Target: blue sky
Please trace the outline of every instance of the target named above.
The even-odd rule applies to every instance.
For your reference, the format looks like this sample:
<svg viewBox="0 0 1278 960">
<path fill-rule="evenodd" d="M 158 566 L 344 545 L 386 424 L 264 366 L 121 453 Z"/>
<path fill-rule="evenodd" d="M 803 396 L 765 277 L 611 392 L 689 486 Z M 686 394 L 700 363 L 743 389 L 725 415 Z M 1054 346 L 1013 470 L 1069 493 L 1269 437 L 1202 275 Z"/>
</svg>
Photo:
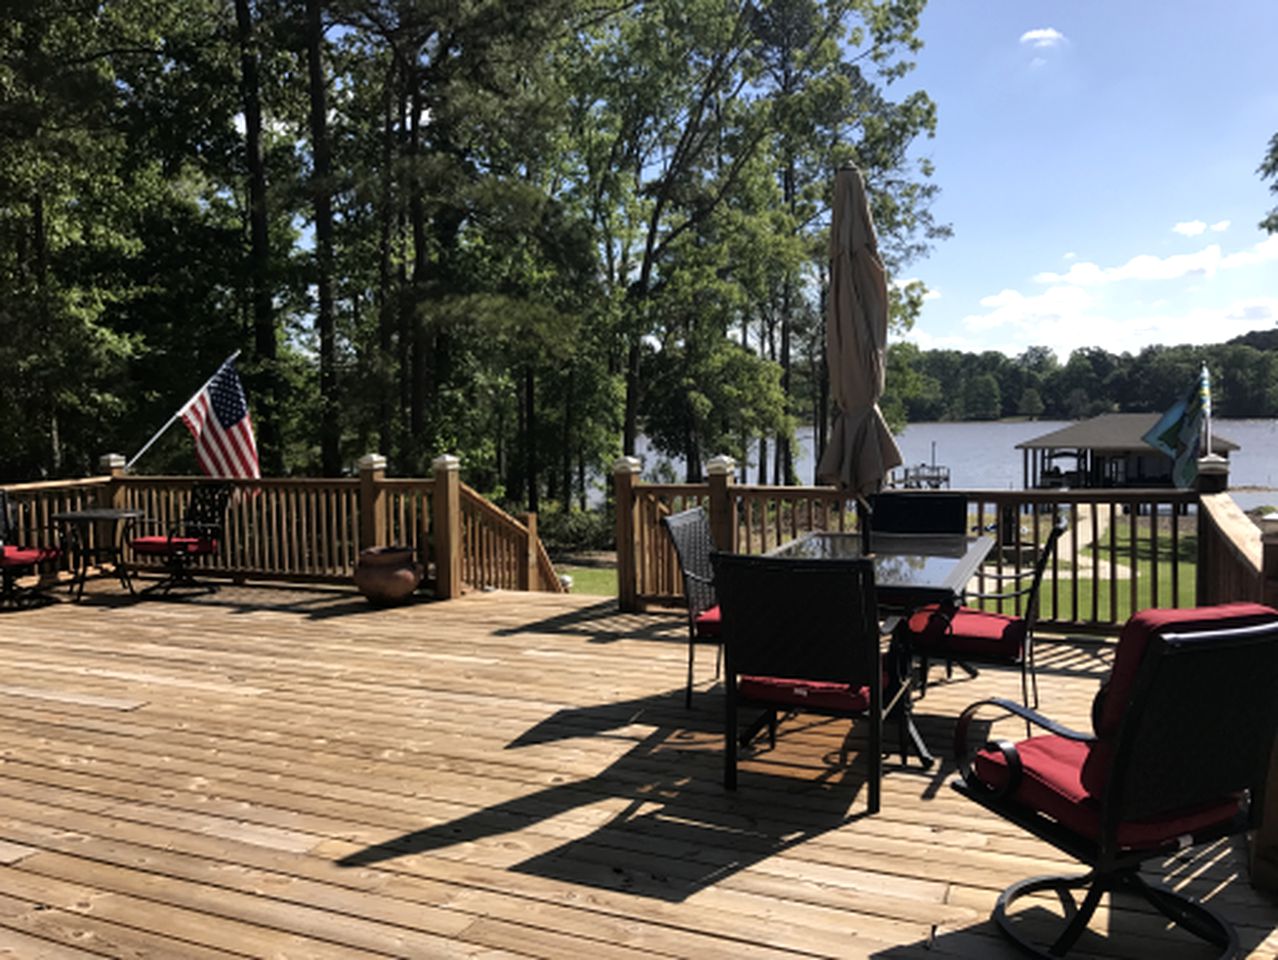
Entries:
<svg viewBox="0 0 1278 960">
<path fill-rule="evenodd" d="M 941 192 L 933 212 L 955 232 L 896 280 L 922 279 L 931 293 L 909 338 L 923 347 L 1018 353 L 1035 344 L 1053 348 L 1062 362 L 1078 346 L 1135 352 L 1151 344 L 1212 343 L 1278 324 L 1278 235 L 1269 238 L 1256 225 L 1277 201 L 1255 172 L 1278 125 L 1278 0 L 1230 0 L 1214 4 L 1176 0 L 981 0 L 932 0 L 923 16 L 918 66 L 901 85 L 925 89 L 938 104 L 938 133 L 914 151 L 933 160 Z"/>
</svg>

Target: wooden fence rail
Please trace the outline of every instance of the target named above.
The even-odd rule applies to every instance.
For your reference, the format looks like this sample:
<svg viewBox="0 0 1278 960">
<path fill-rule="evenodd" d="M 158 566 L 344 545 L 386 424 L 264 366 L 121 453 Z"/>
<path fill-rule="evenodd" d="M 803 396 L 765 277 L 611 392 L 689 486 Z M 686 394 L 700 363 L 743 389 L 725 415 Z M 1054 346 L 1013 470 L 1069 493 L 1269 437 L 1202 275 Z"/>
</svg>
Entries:
<svg viewBox="0 0 1278 960">
<path fill-rule="evenodd" d="M 1045 575 L 1039 603 L 1043 622 L 1057 627 L 1111 629 L 1135 611 L 1149 607 L 1185 607 L 1222 598 L 1268 598 L 1264 585 L 1278 583 L 1278 546 L 1272 563 L 1262 564 L 1259 532 L 1225 494 L 1200 495 L 1192 490 L 1132 489 L 1015 491 L 991 490 L 948 491 L 967 496 L 971 529 L 993 535 L 998 543 L 974 588 L 994 589 L 989 573 L 1019 572 L 1032 566 L 1057 515 L 1066 518 L 1068 531 Z M 622 459 L 614 469 L 617 509 L 619 599 L 623 610 L 682 603 L 682 583 L 670 543 L 659 522 L 665 515 L 699 505 L 708 511 L 719 548 L 748 553 L 764 553 L 808 532 L 856 529 L 859 520 L 855 506 L 832 487 L 775 487 L 733 483 L 731 462 L 711 461 L 706 484 L 651 484 L 639 482 L 637 461 Z M 1227 503 L 1242 522 L 1229 524 L 1219 521 Z"/>
<path fill-rule="evenodd" d="M 225 519 L 224 540 L 215 556 L 201 558 L 194 564 L 204 575 L 288 581 L 350 582 L 362 548 L 392 544 L 412 547 L 437 597 L 453 597 L 464 589 L 498 586 L 504 589 L 562 591 L 562 585 L 536 533 L 535 514 L 518 521 L 460 482 L 457 458 L 439 457 L 432 478 L 386 478 L 384 457 L 370 455 L 361 460 L 358 478 L 269 478 L 225 481 L 234 489 Z M 53 514 L 99 505 L 142 510 L 149 531 L 165 532 L 184 515 L 191 489 L 200 478 L 125 475 L 121 458 L 103 458 L 110 474 L 82 480 L 20 484 L 7 487 L 22 540 L 45 542 L 54 534 Z M 158 560 L 134 555 L 126 547 L 125 562 L 139 571 L 159 570 Z M 89 537 L 108 535 L 104 529 L 93 529 Z"/>
</svg>

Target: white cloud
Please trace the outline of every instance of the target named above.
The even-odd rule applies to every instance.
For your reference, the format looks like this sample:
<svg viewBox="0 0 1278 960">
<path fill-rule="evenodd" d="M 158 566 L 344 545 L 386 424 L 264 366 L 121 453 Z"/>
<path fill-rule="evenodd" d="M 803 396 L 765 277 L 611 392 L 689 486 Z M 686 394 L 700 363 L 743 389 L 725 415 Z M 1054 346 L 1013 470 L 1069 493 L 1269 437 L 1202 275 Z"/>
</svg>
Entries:
<svg viewBox="0 0 1278 960">
<path fill-rule="evenodd" d="M 1040 69 L 1047 65 L 1048 61 L 1041 57 L 1035 57 L 1029 64 L 1032 69 Z"/>
<path fill-rule="evenodd" d="M 1172 229 L 1175 233 L 1188 237 L 1201 235 L 1207 228 L 1207 224 L 1200 220 L 1192 220 L 1194 221 L 1179 222 L 1174 225 Z"/>
<path fill-rule="evenodd" d="M 1047 48 L 1054 47 L 1066 42 L 1066 37 L 1056 29 L 1048 27 L 1049 28 L 1038 28 L 1027 31 L 1020 36 L 1020 43 L 1032 45 L 1037 48 Z"/>
<path fill-rule="evenodd" d="M 1063 259 L 1067 261 L 1071 261 L 1077 259 L 1078 254 L 1074 251 L 1068 251 L 1063 255 Z"/>
<path fill-rule="evenodd" d="M 1173 255 L 1163 258 L 1151 255 L 1137 255 L 1121 266 L 1105 268 L 1090 262 L 1074 262 L 1066 273 L 1044 272 L 1034 275 L 1035 282 L 1049 284 L 1067 284 L 1087 287 L 1127 280 L 1174 280 L 1189 276 L 1212 277 L 1220 270 L 1235 269 L 1278 260 L 1278 235 L 1272 235 L 1250 249 L 1225 255 L 1218 244 L 1212 244 L 1194 253 Z"/>
<path fill-rule="evenodd" d="M 1225 219 L 1212 224 L 1211 224 L 1209 229 L 1214 232 L 1223 232 L 1229 229 L 1232 221 Z"/>
<path fill-rule="evenodd" d="M 924 294 L 923 299 L 925 301 L 941 300 L 942 295 L 940 291 L 935 289 L 930 289 Z"/>
</svg>

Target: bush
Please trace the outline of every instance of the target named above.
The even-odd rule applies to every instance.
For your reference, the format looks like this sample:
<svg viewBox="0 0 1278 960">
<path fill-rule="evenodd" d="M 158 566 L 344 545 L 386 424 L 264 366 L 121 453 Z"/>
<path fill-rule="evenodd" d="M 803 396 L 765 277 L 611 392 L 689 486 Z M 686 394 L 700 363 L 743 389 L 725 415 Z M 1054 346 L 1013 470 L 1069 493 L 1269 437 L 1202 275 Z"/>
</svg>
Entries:
<svg viewBox="0 0 1278 960">
<path fill-rule="evenodd" d="M 585 511 L 573 509 L 566 511 L 554 506 L 538 515 L 538 534 L 551 555 L 585 551 L 614 549 L 615 532 L 613 510 L 603 508 Z"/>
</svg>

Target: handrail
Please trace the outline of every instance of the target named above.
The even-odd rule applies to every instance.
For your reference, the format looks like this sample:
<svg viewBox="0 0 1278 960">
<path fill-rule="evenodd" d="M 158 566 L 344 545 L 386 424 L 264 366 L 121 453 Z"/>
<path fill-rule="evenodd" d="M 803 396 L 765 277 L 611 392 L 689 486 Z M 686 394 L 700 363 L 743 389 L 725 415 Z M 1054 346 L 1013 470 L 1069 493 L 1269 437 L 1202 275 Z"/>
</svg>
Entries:
<svg viewBox="0 0 1278 960">
<path fill-rule="evenodd" d="M 463 589 L 463 578 L 473 586 L 498 585 L 508 589 L 564 590 L 544 547 L 531 528 L 458 482 L 456 458 L 439 458 L 431 478 L 386 478 L 384 459 L 375 456 L 361 461 L 359 477 L 218 478 L 234 489 L 225 517 L 223 539 L 217 555 L 193 559 L 191 564 L 206 575 L 293 581 L 350 582 L 362 547 L 397 544 L 411 546 L 426 569 L 436 596 L 446 599 Z M 52 515 L 60 511 L 107 505 L 142 509 L 149 525 L 166 530 L 182 518 L 191 488 L 208 478 L 176 475 L 126 475 L 119 471 L 90 478 L 4 485 L 21 520 L 17 532 L 25 538 L 50 528 Z M 125 547 L 125 561 L 139 570 L 153 569 L 161 560 L 134 555 Z M 88 531 L 89 539 L 107 534 L 106 528 Z"/>
<path fill-rule="evenodd" d="M 563 588 L 547 555 L 544 568 L 537 552 L 541 545 L 539 538 L 530 538 L 530 528 L 464 483 L 461 487 L 463 559 L 462 580 L 476 588 L 535 589 L 546 592 L 562 592 Z"/>
<path fill-rule="evenodd" d="M 1041 550 L 1056 514 L 1064 513 L 1070 525 L 1045 576 L 1040 599 L 1040 622 L 1070 628 L 1111 628 L 1139 608 L 1192 606 L 1203 596 L 1204 569 L 1222 565 L 1210 553 L 1206 535 L 1200 529 L 1201 518 L 1212 516 L 1210 507 L 1200 508 L 1198 493 L 1167 488 L 992 490 L 939 491 L 967 496 L 972 529 L 995 535 L 998 544 L 983 572 L 1003 575 L 1029 569 Z M 682 604 L 682 588 L 672 553 L 659 524 L 661 513 L 700 503 L 709 510 L 719 547 L 747 553 L 766 552 L 810 531 L 856 529 L 858 520 L 855 504 L 832 487 L 794 487 L 732 483 L 731 477 L 712 477 L 704 484 L 648 484 L 640 481 L 634 463 L 619 461 L 616 473 L 619 597 L 623 609 L 642 609 L 646 604 Z M 1263 579 L 1254 565 L 1231 566 L 1211 595 L 1229 598 L 1255 596 Z M 1256 537 L 1253 524 L 1242 516 L 1242 524 L 1217 535 L 1227 541 Z M 1244 550 L 1254 560 L 1257 548 L 1253 543 Z M 979 578 L 974 588 L 985 589 Z"/>
</svg>

